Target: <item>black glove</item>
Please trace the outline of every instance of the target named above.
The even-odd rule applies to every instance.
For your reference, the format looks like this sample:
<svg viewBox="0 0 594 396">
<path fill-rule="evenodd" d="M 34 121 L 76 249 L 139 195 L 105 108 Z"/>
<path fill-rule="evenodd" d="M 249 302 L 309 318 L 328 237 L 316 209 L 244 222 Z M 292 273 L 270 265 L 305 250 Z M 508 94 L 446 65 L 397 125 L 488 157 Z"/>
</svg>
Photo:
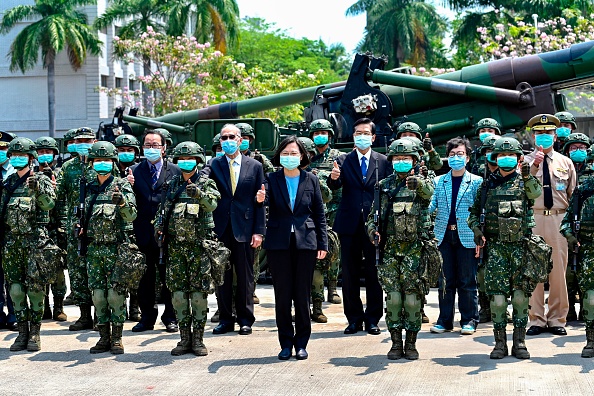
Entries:
<svg viewBox="0 0 594 396">
<path fill-rule="evenodd" d="M 409 190 L 414 191 L 415 191 L 418 189 L 419 185 L 419 178 L 416 176 L 408 176 L 406 180 L 406 186 Z"/>
<path fill-rule="evenodd" d="M 575 251 L 575 249 L 578 245 L 579 242 L 578 241 L 576 237 L 572 234 L 568 234 L 564 236 L 567 240 L 568 246 L 568 250 L 571 251 Z"/>
<path fill-rule="evenodd" d="M 197 185 L 193 183 L 191 183 L 186 186 L 186 194 L 190 197 L 194 198 L 198 198 L 201 196 L 201 192 Z"/>
<path fill-rule="evenodd" d="M 428 166 L 422 165 L 419 169 L 420 174 L 425 178 L 427 178 L 429 174 Z"/>
<path fill-rule="evenodd" d="M 484 244 L 483 238 L 484 236 L 483 232 L 480 229 L 476 228 L 472 230 L 474 234 L 474 241 L 475 245 L 479 246 L 483 246 Z"/>
<path fill-rule="evenodd" d="M 432 150 L 433 148 L 431 139 L 429 137 L 425 137 L 422 142 L 424 150 L 428 152 Z"/>
<path fill-rule="evenodd" d="M 111 199 L 113 204 L 119 206 L 123 204 L 124 202 L 124 198 L 122 194 L 122 193 L 117 190 L 116 190 L 112 193 L 112 197 Z"/>
<path fill-rule="evenodd" d="M 27 185 L 29 189 L 33 191 L 37 191 L 39 188 L 39 183 L 36 177 L 29 177 L 27 180 Z"/>
<path fill-rule="evenodd" d="M 530 169 L 531 165 L 528 163 L 524 161 L 521 166 L 521 174 L 523 179 L 527 179 L 530 175 Z"/>
<path fill-rule="evenodd" d="M 263 160 L 262 154 L 261 154 L 257 151 L 255 151 L 253 158 L 262 164 L 264 163 L 264 158 Z"/>
</svg>

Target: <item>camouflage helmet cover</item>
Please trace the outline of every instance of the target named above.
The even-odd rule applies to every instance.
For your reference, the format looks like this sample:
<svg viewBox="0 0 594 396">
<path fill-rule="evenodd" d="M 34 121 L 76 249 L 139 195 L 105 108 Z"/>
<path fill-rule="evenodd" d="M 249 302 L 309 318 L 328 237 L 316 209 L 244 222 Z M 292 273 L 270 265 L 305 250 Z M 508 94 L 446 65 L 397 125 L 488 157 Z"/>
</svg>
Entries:
<svg viewBox="0 0 594 396">
<path fill-rule="evenodd" d="M 397 136 L 396 134 L 397 140 L 401 138 L 403 133 L 405 132 L 409 132 L 414 133 L 416 137 L 420 140 L 424 139 L 423 138 L 422 134 L 422 130 L 419 125 L 413 122 L 405 122 L 400 124 L 397 128 Z"/>
<path fill-rule="evenodd" d="M 138 139 L 133 135 L 128 134 L 124 134 L 117 137 L 114 142 L 114 146 L 117 148 L 122 147 L 133 147 L 138 155 L 140 152 L 140 143 Z"/>
<path fill-rule="evenodd" d="M 59 150 L 57 141 L 53 138 L 44 136 L 44 137 L 37 138 L 35 142 L 36 148 L 37 150 L 42 149 L 49 149 L 53 150 L 55 154 L 59 154 Z"/>
<path fill-rule="evenodd" d="M 38 157 L 35 143 L 31 139 L 22 137 L 17 137 L 11 141 L 8 147 L 8 154 L 9 156 L 15 153 L 24 153 L 33 156 L 36 160 Z"/>
<path fill-rule="evenodd" d="M 185 156 L 194 157 L 200 159 L 202 163 L 205 163 L 204 151 L 201 146 L 194 142 L 190 141 L 184 141 L 175 146 L 172 153 L 174 163 L 177 163 L 177 160 L 181 157 L 187 157 Z"/>
<path fill-rule="evenodd" d="M 334 133 L 333 128 L 331 122 L 325 119 L 317 119 L 313 121 L 312 121 L 309 126 L 309 134 L 310 138 L 312 137 L 314 132 L 319 131 L 328 131 L 330 136 L 332 137 Z"/>
<path fill-rule="evenodd" d="M 519 155 L 523 155 L 522 146 L 516 139 L 508 137 L 502 137 L 495 141 L 492 153 L 494 153 L 496 158 L 498 154 L 505 153 L 513 153 Z"/>
<path fill-rule="evenodd" d="M 575 117 L 572 113 L 564 111 L 560 112 L 558 112 L 553 115 L 557 117 L 560 123 L 568 123 L 572 125 L 574 131 L 575 130 L 577 129 L 577 125 Z"/>
<path fill-rule="evenodd" d="M 568 137 L 563 147 L 563 152 L 566 156 L 567 155 L 569 150 L 570 145 L 576 143 L 580 143 L 586 145 L 589 149 L 591 145 L 590 140 L 588 136 L 582 133 L 573 133 L 568 136 Z"/>
<path fill-rule="evenodd" d="M 303 144 L 304 145 L 307 152 L 312 152 L 317 153 L 317 150 L 315 144 L 310 138 L 301 136 L 303 137 L 298 137 L 298 141 L 299 139 Z"/>
<path fill-rule="evenodd" d="M 405 155 L 413 157 L 418 163 L 419 159 L 419 154 L 414 144 L 411 140 L 402 138 L 404 139 L 398 139 L 392 142 L 389 147 L 387 156 L 389 161 L 391 161 L 393 156 L 400 155 Z"/>
<path fill-rule="evenodd" d="M 491 128 L 496 130 L 498 135 L 502 134 L 501 133 L 501 127 L 500 123 L 496 120 L 492 118 L 484 118 L 480 120 L 479 120 L 476 125 L 475 132 L 478 136 L 479 130 L 485 128 Z"/>
<path fill-rule="evenodd" d="M 501 138 L 501 137 L 497 135 L 492 135 L 494 136 L 490 136 L 483 141 L 481 146 L 480 146 L 479 150 L 481 154 L 485 154 L 486 150 L 491 149 L 489 150 L 493 150 L 495 145 L 495 142 Z"/>
<path fill-rule="evenodd" d="M 93 159 L 111 159 L 117 162 L 118 158 L 116 147 L 112 143 L 105 141 L 98 141 L 93 144 L 89 150 L 88 159 L 92 160 Z"/>
<path fill-rule="evenodd" d="M 247 136 L 253 138 L 251 139 L 255 139 L 255 136 L 254 129 L 250 124 L 246 123 L 238 123 L 234 125 L 240 130 L 240 133 L 242 137 Z"/>
</svg>

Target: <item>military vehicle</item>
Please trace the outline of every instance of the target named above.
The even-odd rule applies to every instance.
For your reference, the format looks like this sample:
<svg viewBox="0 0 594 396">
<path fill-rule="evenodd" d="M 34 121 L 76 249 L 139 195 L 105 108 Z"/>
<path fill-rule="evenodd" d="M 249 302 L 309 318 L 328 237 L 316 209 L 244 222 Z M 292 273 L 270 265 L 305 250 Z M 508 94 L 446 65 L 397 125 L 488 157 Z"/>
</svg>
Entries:
<svg viewBox="0 0 594 396">
<path fill-rule="evenodd" d="M 347 81 L 239 101 L 215 105 L 200 109 L 174 113 L 151 119 L 137 115 L 134 109 L 128 114 L 118 108 L 113 123 L 136 135 L 140 135 L 146 127 L 163 127 L 173 133 L 174 143 L 185 140 L 192 140 L 210 149 L 212 140 L 223 124 L 239 122 L 238 119 L 258 112 L 298 103 L 309 103 L 304 112 L 303 119 L 286 126 L 278 127 L 271 120 L 262 118 L 242 118 L 240 122 L 250 123 L 256 131 L 256 148 L 266 153 L 273 152 L 283 135 L 291 134 L 306 135 L 309 123 L 315 119 L 323 118 L 332 122 L 337 146 L 346 150 L 352 149 L 352 125 L 358 118 L 367 117 L 373 120 L 377 127 L 377 138 L 374 145 L 379 148 L 386 147 L 393 135 L 392 125 L 404 121 L 414 121 L 429 134 L 435 145 L 443 144 L 452 137 L 459 135 L 473 136 L 475 123 L 486 116 L 499 120 L 504 130 L 521 129 L 532 116 L 539 113 L 553 113 L 569 109 L 564 91 L 575 89 L 589 89 L 594 79 L 594 42 L 573 44 L 570 48 L 516 58 L 508 58 L 465 67 L 461 70 L 432 77 L 424 77 L 393 71 L 385 71 L 386 58 L 363 54 L 356 55 Z"/>
</svg>

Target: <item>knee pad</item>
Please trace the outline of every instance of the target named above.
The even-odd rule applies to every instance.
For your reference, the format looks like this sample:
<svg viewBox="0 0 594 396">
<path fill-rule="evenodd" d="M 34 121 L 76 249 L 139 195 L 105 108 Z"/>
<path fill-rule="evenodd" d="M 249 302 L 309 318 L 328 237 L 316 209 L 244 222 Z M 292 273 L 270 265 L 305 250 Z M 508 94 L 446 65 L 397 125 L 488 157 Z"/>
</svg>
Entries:
<svg viewBox="0 0 594 396">
<path fill-rule="evenodd" d="M 125 296 L 124 294 L 120 294 L 113 289 L 109 289 L 107 295 L 107 300 L 110 306 L 110 307 L 114 308 L 118 307 L 123 304 L 125 300 Z"/>
<path fill-rule="evenodd" d="M 21 300 L 25 298 L 26 297 L 26 293 L 24 289 L 23 285 L 22 285 L 18 283 L 14 283 L 10 285 L 10 292 L 9 290 L 10 295 L 13 300 Z"/>
<path fill-rule="evenodd" d="M 422 300 L 420 296 L 416 294 L 407 294 L 404 301 L 404 308 L 409 311 L 412 310 L 416 310 L 416 309 L 420 310 L 422 304 Z"/>
<path fill-rule="evenodd" d="M 589 321 L 594 321 L 594 290 L 588 290 L 583 294 L 582 299 L 583 305 L 583 309 L 582 311 L 585 319 Z"/>
<path fill-rule="evenodd" d="M 513 294 L 512 299 L 511 301 L 513 306 L 524 306 L 528 304 L 528 299 L 523 291 L 519 290 L 515 290 Z"/>
<path fill-rule="evenodd" d="M 172 303 L 174 306 L 178 306 L 184 303 L 187 299 L 186 293 L 180 291 L 176 291 L 176 292 L 171 293 Z"/>
</svg>

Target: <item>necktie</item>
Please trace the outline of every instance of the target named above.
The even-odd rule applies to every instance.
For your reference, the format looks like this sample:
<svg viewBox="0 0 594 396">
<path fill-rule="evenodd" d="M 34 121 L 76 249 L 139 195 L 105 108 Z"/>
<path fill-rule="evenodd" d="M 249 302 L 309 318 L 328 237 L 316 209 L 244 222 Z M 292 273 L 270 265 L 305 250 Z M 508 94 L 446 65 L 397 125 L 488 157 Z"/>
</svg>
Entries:
<svg viewBox="0 0 594 396">
<path fill-rule="evenodd" d="M 231 182 L 232 194 L 234 195 L 236 188 L 236 183 L 237 185 L 236 178 L 234 168 L 235 159 L 231 159 L 231 160 L 229 163 L 230 178 Z"/>
<path fill-rule="evenodd" d="M 151 174 L 151 181 L 153 189 L 156 185 L 158 180 L 158 173 L 155 164 L 151 164 L 151 170 L 150 168 Z"/>
<path fill-rule="evenodd" d="M 552 192 L 551 181 L 548 163 L 548 155 L 545 154 L 543 165 L 543 173 L 544 205 L 547 209 L 551 209 L 553 206 L 553 199 Z"/>
<path fill-rule="evenodd" d="M 366 180 L 367 168 L 367 163 L 366 165 L 367 158 L 363 156 L 361 159 L 361 170 L 364 182 Z"/>
</svg>

